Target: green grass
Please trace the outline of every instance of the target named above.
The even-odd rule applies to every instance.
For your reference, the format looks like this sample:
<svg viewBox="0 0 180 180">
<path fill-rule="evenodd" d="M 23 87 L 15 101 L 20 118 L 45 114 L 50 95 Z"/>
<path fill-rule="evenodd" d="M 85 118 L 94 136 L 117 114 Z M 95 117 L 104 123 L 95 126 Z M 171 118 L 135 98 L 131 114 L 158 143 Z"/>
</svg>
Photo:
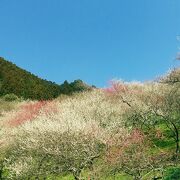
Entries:
<svg viewBox="0 0 180 180">
<path fill-rule="evenodd" d="M 172 138 L 170 139 L 166 139 L 160 140 L 156 138 L 157 139 L 153 139 L 154 144 L 158 147 L 165 150 L 171 150 L 175 148 L 175 143 L 173 139 Z"/>
<path fill-rule="evenodd" d="M 163 138 L 159 138 L 153 137 L 152 139 L 153 143 L 158 147 L 156 148 L 159 148 L 163 150 L 171 150 L 175 149 L 176 145 L 175 140 L 174 140 L 172 131 L 169 130 L 165 124 L 162 123 L 160 124 L 154 128 L 161 130 L 162 134 L 163 134 Z M 180 134 L 180 131 L 179 132 Z"/>
</svg>

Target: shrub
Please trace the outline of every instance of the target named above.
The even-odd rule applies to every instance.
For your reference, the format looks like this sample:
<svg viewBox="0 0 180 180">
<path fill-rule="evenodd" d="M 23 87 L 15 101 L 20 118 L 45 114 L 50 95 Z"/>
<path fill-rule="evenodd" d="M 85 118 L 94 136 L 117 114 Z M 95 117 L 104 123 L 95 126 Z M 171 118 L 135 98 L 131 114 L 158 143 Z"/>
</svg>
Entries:
<svg viewBox="0 0 180 180">
<path fill-rule="evenodd" d="M 1 116 L 5 113 L 3 112 L 8 112 L 13 110 L 15 107 L 15 106 L 14 102 L 11 102 L 5 101 L 2 99 L 0 99 L 0 116 Z"/>
<path fill-rule="evenodd" d="M 6 101 L 10 102 L 15 101 L 19 99 L 16 95 L 12 93 L 13 94 L 7 94 L 3 96 L 3 99 Z"/>
<path fill-rule="evenodd" d="M 170 170 L 169 168 L 165 174 L 164 180 L 179 180 L 180 178 L 180 168 L 170 168 Z"/>
<path fill-rule="evenodd" d="M 39 176 L 43 175 L 46 176 L 51 173 L 59 174 L 63 172 L 66 173 L 72 173 L 77 180 L 81 175 L 81 171 L 91 167 L 94 163 L 104 152 L 107 141 L 113 137 L 113 132 L 116 130 L 120 131 L 121 115 L 123 112 L 123 107 L 119 103 L 112 105 L 112 102 L 107 100 L 103 92 L 96 90 L 94 91 L 73 95 L 70 99 L 70 97 L 62 99 L 57 103 L 57 109 L 47 103 L 44 105 L 42 102 L 32 103 L 23 106 L 24 108 L 14 116 L 16 117 L 7 122 L 13 130 L 12 135 L 12 140 L 15 144 L 12 149 L 11 154 L 7 159 L 7 167 L 10 171 L 11 175 L 20 178 L 23 176 L 22 180 L 26 176 Z M 56 112 L 55 114 L 48 113 L 50 109 Z"/>
<path fill-rule="evenodd" d="M 157 139 L 163 138 L 163 134 L 162 129 L 155 129 L 152 122 L 159 120 L 155 115 L 150 113 L 154 106 L 159 109 L 158 113 L 168 112 L 161 108 L 164 103 L 163 92 L 160 85 L 154 84 L 137 84 L 120 83 L 113 84 L 111 89 L 101 90 L 96 89 L 92 91 L 74 94 L 71 97 L 65 96 L 60 97 L 53 101 L 29 102 L 21 106 L 19 111 L 14 111 L 6 120 L 5 132 L 4 141 L 10 142 L 10 153 L 6 158 L 5 167 L 10 174 L 12 179 L 21 179 L 46 177 L 50 174 L 60 175 L 72 173 L 75 179 L 80 179 L 83 171 L 91 176 L 88 178 L 96 178 L 101 176 L 107 169 L 110 173 L 114 172 L 114 174 L 123 172 L 137 179 L 151 175 L 158 169 L 163 171 L 171 162 L 171 152 L 162 151 L 155 146 L 150 138 L 155 134 Z M 148 127 L 152 127 L 147 134 Z M 147 130 L 145 125 L 148 125 Z M 159 177 L 158 171 L 157 176 Z"/>
<path fill-rule="evenodd" d="M 33 130 L 33 132 L 25 132 L 17 136 L 16 140 L 12 149 L 9 157 L 6 163 L 6 167 L 10 172 L 11 176 L 15 179 L 21 179 L 34 176 L 37 177 L 47 177 L 48 174 L 51 174 L 72 173 L 75 179 L 79 179 L 81 175 L 81 171 L 86 168 L 88 168 L 92 165 L 94 160 L 98 158 L 101 154 L 103 146 L 103 143 L 96 139 L 92 134 L 88 134 L 83 132 L 75 132 L 70 131 L 62 133 L 61 131 L 55 132 L 51 131 L 47 133 L 41 131 Z"/>
</svg>

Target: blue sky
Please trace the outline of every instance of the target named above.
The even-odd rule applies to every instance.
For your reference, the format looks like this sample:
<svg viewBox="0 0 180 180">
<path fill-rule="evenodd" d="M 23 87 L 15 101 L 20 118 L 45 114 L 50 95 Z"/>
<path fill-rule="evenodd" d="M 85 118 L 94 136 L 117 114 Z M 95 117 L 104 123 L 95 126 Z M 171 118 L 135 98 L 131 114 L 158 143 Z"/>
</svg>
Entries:
<svg viewBox="0 0 180 180">
<path fill-rule="evenodd" d="M 124 79 L 128 81 L 135 80 L 143 81 L 153 79 L 169 70 L 171 68 L 177 65 L 174 59 L 178 50 L 178 43 L 176 36 L 180 34 L 180 0 L 13 0 L 0 0 L 0 56 L 9 60 L 21 67 L 41 77 L 61 84 L 66 79 L 71 82 L 76 79 L 81 79 L 88 83 L 102 87 L 106 86 L 108 81 L 114 78 Z"/>
</svg>

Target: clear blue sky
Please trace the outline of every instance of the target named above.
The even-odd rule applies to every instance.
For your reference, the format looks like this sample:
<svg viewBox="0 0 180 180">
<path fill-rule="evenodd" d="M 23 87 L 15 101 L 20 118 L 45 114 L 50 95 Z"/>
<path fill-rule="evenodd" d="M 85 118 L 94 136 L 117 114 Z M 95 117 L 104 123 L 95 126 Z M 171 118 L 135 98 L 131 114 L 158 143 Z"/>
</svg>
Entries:
<svg viewBox="0 0 180 180">
<path fill-rule="evenodd" d="M 177 64 L 174 59 L 176 55 L 178 44 L 176 36 L 180 34 L 180 0 L 0 0 L 0 56 L 1 56 L 13 62 L 19 66 L 41 77 L 61 84 L 66 79 L 71 82 L 76 79 L 81 79 L 88 83 L 101 87 L 106 86 L 108 81 L 114 78 L 120 78 L 126 80 L 138 80 L 142 81 L 152 79 L 165 72 Z"/>
</svg>

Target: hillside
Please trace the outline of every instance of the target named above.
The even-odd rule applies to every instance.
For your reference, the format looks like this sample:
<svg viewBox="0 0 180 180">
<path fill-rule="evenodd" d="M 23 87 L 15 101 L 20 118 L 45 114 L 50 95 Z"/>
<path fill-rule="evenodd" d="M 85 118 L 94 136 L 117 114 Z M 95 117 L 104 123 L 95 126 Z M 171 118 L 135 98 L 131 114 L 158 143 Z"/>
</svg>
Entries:
<svg viewBox="0 0 180 180">
<path fill-rule="evenodd" d="M 29 72 L 18 67 L 14 64 L 10 62 L 5 60 L 4 58 L 0 57 L 0 95 L 10 94 L 12 93 L 18 96 L 18 97 L 22 97 L 26 99 L 32 99 L 43 100 L 52 99 L 57 97 L 61 94 L 72 94 L 72 93 L 90 89 L 90 86 L 87 85 L 80 80 L 75 80 L 74 82 L 70 83 L 69 84 L 66 80 L 63 85 L 59 85 L 53 82 L 45 80 L 42 79 Z"/>
<path fill-rule="evenodd" d="M 0 179 L 10 179 L 17 180 L 21 179 L 76 180 L 88 179 L 109 180 L 153 180 L 157 179 L 170 180 L 180 180 L 180 102 L 180 69 L 176 68 L 156 81 L 142 83 L 138 82 L 134 82 L 112 81 L 112 84 L 108 88 L 102 89 L 95 88 L 91 91 L 73 94 L 72 96 L 61 96 L 53 100 L 47 101 L 5 101 L 4 98 L 0 98 Z M 66 81 L 63 85 L 65 91 L 74 84 Z M 74 85 L 80 85 L 82 81 L 75 81 Z"/>
</svg>

